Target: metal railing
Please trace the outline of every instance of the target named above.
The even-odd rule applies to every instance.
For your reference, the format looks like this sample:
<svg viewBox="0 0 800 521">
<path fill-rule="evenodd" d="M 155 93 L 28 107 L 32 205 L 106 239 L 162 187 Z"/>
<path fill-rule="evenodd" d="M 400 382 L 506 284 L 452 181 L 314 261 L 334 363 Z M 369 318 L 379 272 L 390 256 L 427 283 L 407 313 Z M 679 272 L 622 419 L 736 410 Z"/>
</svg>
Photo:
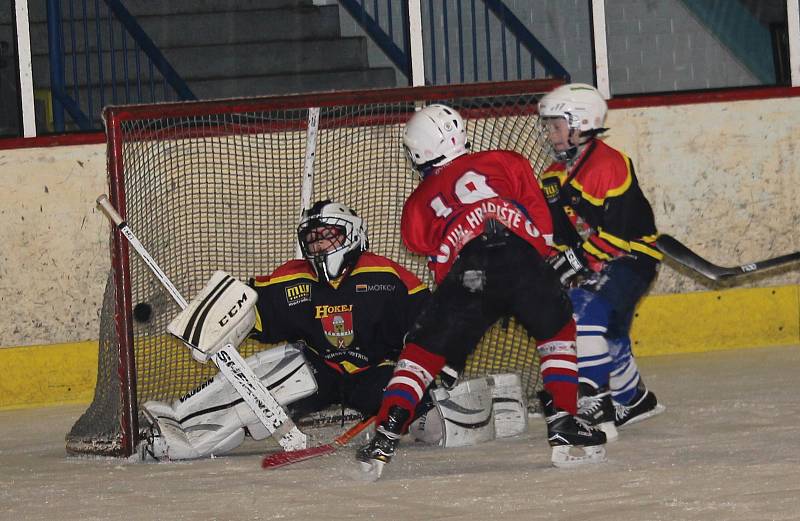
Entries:
<svg viewBox="0 0 800 521">
<path fill-rule="evenodd" d="M 60 132 L 66 129 L 65 112 L 80 130 L 98 129 L 100 111 L 106 104 L 124 104 L 196 99 L 193 93 L 120 0 L 47 0 L 53 130 Z M 442 84 L 553 77 L 569 79 L 569 74 L 553 56 L 501 0 L 422 0 L 422 26 L 426 84 Z M 410 78 L 411 58 L 409 40 L 408 0 L 339 0 L 341 4 L 400 71 Z"/>
<path fill-rule="evenodd" d="M 425 63 L 426 84 L 441 84 L 553 77 L 569 79 L 569 73 L 501 0 L 423 0 L 421 4 Z M 338 0 L 341 4 L 401 72 L 410 78 L 410 63 L 408 31 L 408 0 Z"/>
<path fill-rule="evenodd" d="M 141 27 L 119 0 L 47 0 L 48 40 L 50 64 L 50 83 L 53 111 L 53 130 L 63 132 L 66 128 L 65 111 L 80 130 L 97 129 L 100 124 L 99 113 L 106 104 L 123 104 L 196 99 L 193 93 Z"/>
</svg>

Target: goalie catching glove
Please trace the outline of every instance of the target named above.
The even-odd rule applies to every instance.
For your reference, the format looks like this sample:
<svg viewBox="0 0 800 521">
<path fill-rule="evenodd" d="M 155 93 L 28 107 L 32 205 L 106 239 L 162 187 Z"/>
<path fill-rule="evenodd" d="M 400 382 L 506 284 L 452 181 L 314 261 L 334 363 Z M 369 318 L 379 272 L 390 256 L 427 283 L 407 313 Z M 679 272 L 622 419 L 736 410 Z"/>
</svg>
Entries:
<svg viewBox="0 0 800 521">
<path fill-rule="evenodd" d="M 255 305 L 257 300 L 257 293 L 250 287 L 223 271 L 216 271 L 204 288 L 189 304 L 167 327 L 167 331 L 181 340 L 191 348 L 192 356 L 201 363 L 205 363 L 224 346 L 230 344 L 237 348 L 251 331 L 256 321 Z"/>
</svg>

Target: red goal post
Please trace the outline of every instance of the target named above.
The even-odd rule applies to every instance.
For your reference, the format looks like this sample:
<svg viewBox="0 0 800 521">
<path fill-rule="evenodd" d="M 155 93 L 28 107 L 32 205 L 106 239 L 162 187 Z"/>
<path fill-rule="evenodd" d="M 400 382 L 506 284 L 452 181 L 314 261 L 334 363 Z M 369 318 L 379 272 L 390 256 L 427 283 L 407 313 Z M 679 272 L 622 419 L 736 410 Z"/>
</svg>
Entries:
<svg viewBox="0 0 800 521">
<path fill-rule="evenodd" d="M 403 203 L 417 183 L 401 148 L 402 125 L 419 105 L 438 101 L 455 107 L 465 119 L 472 150 L 512 149 L 528 157 L 537 173 L 549 163 L 542 127 L 538 122 L 536 101 L 562 80 L 530 80 L 511 82 L 340 92 L 196 102 L 110 107 L 103 114 L 106 125 L 110 200 L 182 294 L 197 295 L 214 270 L 222 269 L 243 280 L 269 272 L 297 252 L 295 231 L 302 209 L 315 199 L 330 198 L 354 207 L 366 220 L 371 250 L 393 258 L 430 283 L 424 259 L 406 252 L 399 238 L 399 220 Z M 131 456 L 139 440 L 138 405 L 148 400 L 175 400 L 213 376 L 215 368 L 195 363 L 187 349 L 164 332 L 179 309 L 141 260 L 129 254 L 128 245 L 117 230 L 111 230 L 111 268 L 101 313 L 98 376 L 93 402 L 67 435 L 68 453 Z M 530 397 L 538 384 L 538 359 L 533 341 L 512 322 L 496 324 L 486 335 L 468 363 L 469 375 L 511 370 L 522 373 Z M 266 347 L 249 341 L 239 349 L 245 357 Z"/>
</svg>

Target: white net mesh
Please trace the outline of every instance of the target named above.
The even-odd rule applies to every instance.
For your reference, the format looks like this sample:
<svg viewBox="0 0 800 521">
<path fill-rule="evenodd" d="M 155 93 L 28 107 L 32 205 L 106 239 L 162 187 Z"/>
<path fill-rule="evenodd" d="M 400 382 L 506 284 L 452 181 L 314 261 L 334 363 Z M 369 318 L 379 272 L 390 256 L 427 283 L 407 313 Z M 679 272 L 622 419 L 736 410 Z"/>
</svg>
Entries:
<svg viewBox="0 0 800 521">
<path fill-rule="evenodd" d="M 112 184 L 111 201 L 124 200 L 125 217 L 134 232 L 185 298 L 197 294 L 214 271 L 220 268 L 243 280 L 267 273 L 297 253 L 295 231 L 300 214 L 307 130 L 308 106 L 320 106 L 313 184 L 313 199 L 331 198 L 356 209 L 368 224 L 371 250 L 394 259 L 430 283 L 424 259 L 407 252 L 400 241 L 399 222 L 403 203 L 418 182 L 408 167 L 400 144 L 403 124 L 415 109 L 415 102 L 435 100 L 454 106 L 466 118 L 472 150 L 511 149 L 526 155 L 538 173 L 548 162 L 542 130 L 535 112 L 536 101 L 553 83 L 521 82 L 501 88 L 424 89 L 366 92 L 360 96 L 294 97 L 191 104 L 137 107 L 108 115 L 109 153 L 118 155 L 120 184 Z M 117 309 L 120 262 L 114 264 L 101 316 L 98 380 L 93 403 L 67 436 L 68 452 L 119 455 L 129 452 L 137 434 L 121 411 L 124 393 L 130 393 L 130 403 L 175 399 L 215 373 L 215 366 L 195 364 L 187 349 L 165 333 L 165 327 L 180 309 L 134 252 L 129 260 L 131 307 L 145 302 L 152 311 L 148 322 L 133 321 L 131 309 Z M 521 373 L 529 395 L 535 392 L 538 382 L 538 361 L 534 343 L 513 320 L 490 329 L 471 358 L 466 372 L 471 375 L 510 370 Z M 136 371 L 120 380 L 120 354 L 133 353 Z M 132 343 L 119 339 L 118 322 L 132 325 Z M 266 346 L 249 342 L 240 349 L 245 357 Z M 463 94 L 484 91 L 485 95 Z"/>
</svg>

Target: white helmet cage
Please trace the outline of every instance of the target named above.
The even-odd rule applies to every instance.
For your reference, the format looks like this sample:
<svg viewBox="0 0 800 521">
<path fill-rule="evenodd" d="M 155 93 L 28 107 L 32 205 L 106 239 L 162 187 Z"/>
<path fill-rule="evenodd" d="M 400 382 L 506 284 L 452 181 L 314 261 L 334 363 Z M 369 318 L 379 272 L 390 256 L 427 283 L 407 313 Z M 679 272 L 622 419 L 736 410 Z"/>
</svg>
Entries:
<svg viewBox="0 0 800 521">
<path fill-rule="evenodd" d="M 454 108 L 441 104 L 431 104 L 416 112 L 406 123 L 403 135 L 403 145 L 407 155 L 413 166 L 423 177 L 434 167 L 441 166 L 468 152 L 469 145 L 467 141 L 466 125 L 462 117 Z"/>
<path fill-rule="evenodd" d="M 608 109 L 606 102 L 594 86 L 582 83 L 570 83 L 556 88 L 544 96 L 539 103 L 539 114 L 543 117 L 558 117 L 566 119 L 571 129 L 577 129 L 584 133 L 592 131 L 600 131 L 607 130 L 603 127 Z"/>
<path fill-rule="evenodd" d="M 320 279 L 333 280 L 339 277 L 347 270 L 351 269 L 356 263 L 362 252 L 368 250 L 368 242 L 365 222 L 353 210 L 342 204 L 326 200 L 317 202 L 308 210 L 304 212 L 297 232 L 299 242 L 303 256 L 311 263 Z M 343 241 L 328 251 L 312 252 L 309 246 L 317 237 L 311 232 L 317 228 L 333 227 L 342 235 Z"/>
</svg>

